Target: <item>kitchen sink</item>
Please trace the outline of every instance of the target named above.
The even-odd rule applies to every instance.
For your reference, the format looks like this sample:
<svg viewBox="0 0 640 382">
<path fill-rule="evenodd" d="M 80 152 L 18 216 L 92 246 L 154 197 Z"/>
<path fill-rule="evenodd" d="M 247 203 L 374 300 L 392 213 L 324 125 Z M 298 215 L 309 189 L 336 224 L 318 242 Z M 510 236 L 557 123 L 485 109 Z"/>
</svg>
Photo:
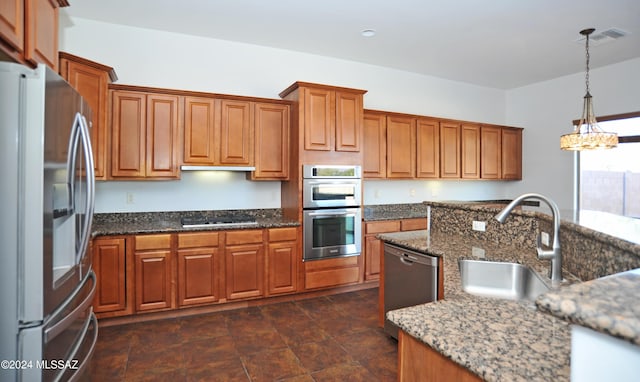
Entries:
<svg viewBox="0 0 640 382">
<path fill-rule="evenodd" d="M 549 290 L 549 287 L 537 273 L 527 266 L 515 263 L 469 260 L 459 260 L 459 266 L 461 275 L 462 289 L 467 293 L 480 296 L 506 299 L 513 300 L 526 300 L 533 301 L 538 296 Z"/>
</svg>

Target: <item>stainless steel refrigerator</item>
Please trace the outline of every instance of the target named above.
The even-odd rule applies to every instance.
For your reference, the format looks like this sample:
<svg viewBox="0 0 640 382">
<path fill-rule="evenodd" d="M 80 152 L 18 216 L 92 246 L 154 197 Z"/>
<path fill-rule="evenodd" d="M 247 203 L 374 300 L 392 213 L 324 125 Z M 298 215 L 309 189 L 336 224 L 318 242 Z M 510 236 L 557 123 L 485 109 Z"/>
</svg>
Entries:
<svg viewBox="0 0 640 382">
<path fill-rule="evenodd" d="M 92 356 L 98 333 L 97 321 L 91 307 L 96 285 L 95 275 L 92 269 L 89 245 L 94 204 L 94 170 L 89 133 L 90 110 L 76 91 L 48 67 L 39 66 L 35 69 L 12 63 L 0 63 L 0 252 L 0 381 L 66 381 L 79 379 Z"/>
</svg>

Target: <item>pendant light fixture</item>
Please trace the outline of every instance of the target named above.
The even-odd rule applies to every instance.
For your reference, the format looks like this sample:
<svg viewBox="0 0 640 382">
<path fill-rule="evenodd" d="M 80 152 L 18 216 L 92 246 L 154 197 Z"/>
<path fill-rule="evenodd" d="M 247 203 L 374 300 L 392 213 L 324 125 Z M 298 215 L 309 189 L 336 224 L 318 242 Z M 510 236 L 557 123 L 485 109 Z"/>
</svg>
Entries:
<svg viewBox="0 0 640 382">
<path fill-rule="evenodd" d="M 589 86 L 589 63 L 590 59 L 589 50 L 589 35 L 595 31 L 594 27 L 580 31 L 581 35 L 585 36 L 586 44 L 586 73 L 585 77 L 586 87 L 586 93 L 584 99 L 582 115 L 578 124 L 572 133 L 568 134 L 562 135 L 560 139 L 560 146 L 562 150 L 570 150 L 575 151 L 601 149 L 607 149 L 616 147 L 618 143 L 618 138 L 617 134 L 603 131 L 599 126 L 596 120 L 593 109 L 592 99 Z"/>
</svg>

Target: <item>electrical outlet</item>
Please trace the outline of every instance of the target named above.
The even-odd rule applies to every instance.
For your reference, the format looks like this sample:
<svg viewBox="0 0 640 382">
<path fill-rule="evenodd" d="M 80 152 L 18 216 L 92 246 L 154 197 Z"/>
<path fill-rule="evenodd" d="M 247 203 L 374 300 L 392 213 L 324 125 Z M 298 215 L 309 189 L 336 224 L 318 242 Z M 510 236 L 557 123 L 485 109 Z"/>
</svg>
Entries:
<svg viewBox="0 0 640 382">
<path fill-rule="evenodd" d="M 409 193 L 411 197 L 415 197 L 416 193 L 416 190 L 412 188 Z"/>
<path fill-rule="evenodd" d="M 477 247 L 472 247 L 472 256 L 476 258 L 485 258 L 485 250 L 481 248 Z"/>
<path fill-rule="evenodd" d="M 486 222 L 484 221 L 473 221 L 472 225 L 472 229 L 476 231 L 480 231 L 482 232 L 486 231 Z"/>
<path fill-rule="evenodd" d="M 380 197 L 380 190 L 378 189 L 377 188 L 374 192 L 374 198 L 377 199 Z"/>
<path fill-rule="evenodd" d="M 126 204 L 134 204 L 135 202 L 134 194 L 130 192 L 127 192 L 126 195 Z"/>
<path fill-rule="evenodd" d="M 541 241 L 543 245 L 549 246 L 550 244 L 550 235 L 546 232 L 541 232 Z"/>
</svg>

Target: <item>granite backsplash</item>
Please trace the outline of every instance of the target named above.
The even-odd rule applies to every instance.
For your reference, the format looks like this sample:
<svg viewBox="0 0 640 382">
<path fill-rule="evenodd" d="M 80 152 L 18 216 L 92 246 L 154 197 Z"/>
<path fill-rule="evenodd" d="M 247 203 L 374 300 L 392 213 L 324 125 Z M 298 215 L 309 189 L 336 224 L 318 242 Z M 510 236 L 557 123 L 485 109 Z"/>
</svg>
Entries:
<svg viewBox="0 0 640 382">
<path fill-rule="evenodd" d="M 543 213 L 516 208 L 502 225 L 493 218 L 505 205 L 492 202 L 478 203 L 425 202 L 430 208 L 431 228 L 449 234 L 456 234 L 500 244 L 517 244 L 525 248 L 531 248 L 531 255 L 536 256 L 536 239 L 541 230 L 550 234 L 551 242 L 553 233 L 551 216 Z M 589 229 L 568 221 L 562 220 L 560 234 L 563 257 L 563 268 L 581 280 L 585 281 L 633 269 L 640 267 L 640 245 Z M 471 230 L 473 220 L 486 222 L 486 228 L 484 232 Z"/>
</svg>

